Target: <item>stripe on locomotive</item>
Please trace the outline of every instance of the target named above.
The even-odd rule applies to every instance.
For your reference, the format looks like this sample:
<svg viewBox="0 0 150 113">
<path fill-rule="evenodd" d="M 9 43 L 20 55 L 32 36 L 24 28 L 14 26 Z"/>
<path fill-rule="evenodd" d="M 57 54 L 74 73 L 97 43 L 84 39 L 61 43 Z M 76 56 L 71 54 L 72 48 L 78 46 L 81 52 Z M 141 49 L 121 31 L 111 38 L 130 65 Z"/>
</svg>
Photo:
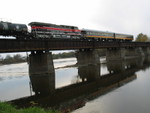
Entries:
<svg viewBox="0 0 150 113">
<path fill-rule="evenodd" d="M 73 29 L 67 29 L 59 28 L 47 27 L 41 27 L 37 26 L 39 27 L 35 26 L 30 27 L 33 29 L 42 29 L 55 30 L 61 31 L 74 32 L 72 31 L 77 32 L 81 32 L 81 30 Z"/>
<path fill-rule="evenodd" d="M 92 35 L 88 35 L 84 37 L 92 37 L 101 38 L 105 38 L 114 39 L 114 37 L 106 36 L 98 36 Z M 131 38 L 127 38 L 115 37 L 115 39 L 119 39 L 128 40 L 134 40 Z"/>
</svg>

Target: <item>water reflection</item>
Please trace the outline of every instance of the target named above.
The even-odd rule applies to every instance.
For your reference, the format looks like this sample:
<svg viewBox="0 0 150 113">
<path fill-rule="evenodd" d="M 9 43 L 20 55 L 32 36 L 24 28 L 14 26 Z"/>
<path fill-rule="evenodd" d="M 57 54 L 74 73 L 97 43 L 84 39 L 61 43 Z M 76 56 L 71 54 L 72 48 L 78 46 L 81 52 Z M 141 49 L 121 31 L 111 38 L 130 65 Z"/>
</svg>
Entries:
<svg viewBox="0 0 150 113">
<path fill-rule="evenodd" d="M 87 81 L 92 81 L 97 79 L 100 78 L 100 64 L 88 64 L 90 65 L 80 66 L 78 68 L 78 78 L 82 79 L 82 82 Z"/>
<path fill-rule="evenodd" d="M 27 63 L 19 63 L 21 64 L 17 64 L 5 65 L 1 65 L 0 68 L 0 81 L 9 80 L 15 78 L 22 78 L 24 76 L 28 76 L 28 67 Z"/>
<path fill-rule="evenodd" d="M 99 97 L 100 96 L 95 96 L 99 98 L 97 98 L 92 101 L 88 102 L 87 103 L 85 106 L 79 109 L 74 111 L 73 113 L 97 113 L 101 112 L 104 113 L 147 113 L 150 111 L 149 104 L 150 106 L 150 101 L 149 97 L 150 93 L 149 89 L 149 85 L 150 75 L 149 77 L 150 70 L 149 65 L 150 67 L 150 61 L 148 57 L 146 58 L 141 58 L 136 60 L 134 59 L 126 60 L 126 63 L 125 61 L 121 61 L 125 63 L 121 63 L 124 64 L 123 67 L 125 66 L 125 69 L 121 70 L 117 73 L 118 69 L 117 71 L 113 70 L 114 68 L 114 66 L 112 66 L 113 74 L 115 75 L 119 74 L 120 78 L 122 75 L 124 78 L 124 80 L 118 84 L 117 90 L 113 90 L 110 94 L 104 94 L 106 95 Z M 110 81 L 107 82 L 111 82 L 111 79 L 116 79 L 115 78 L 110 76 Z M 135 74 L 132 76 L 130 76 L 131 73 Z M 130 80 L 135 80 L 132 82 L 130 82 Z M 119 87 L 119 85 L 122 86 L 123 84 L 123 87 Z M 125 84 L 129 82 L 131 83 L 127 84 Z M 126 75 L 126 80 L 125 78 Z"/>
<path fill-rule="evenodd" d="M 58 109 L 64 112 L 77 109 L 84 106 L 88 101 L 95 99 L 101 95 L 113 90 L 134 80 L 137 78 L 136 72 L 142 69 L 142 70 L 148 68 L 150 65 L 150 58 L 142 58 L 138 59 L 135 59 L 127 60 L 116 62 L 117 61 L 111 62 L 107 62 L 107 69 L 109 70 L 110 74 L 108 74 L 102 75 L 100 71 L 100 65 L 94 65 L 92 64 L 78 67 L 78 75 L 77 75 L 75 80 L 73 82 L 77 84 L 70 84 L 70 85 L 59 88 L 54 88 L 53 92 L 49 93 L 50 94 L 46 96 L 40 95 L 33 95 L 33 96 L 20 99 L 11 101 L 15 104 L 21 107 L 27 107 L 32 105 L 31 101 L 32 102 L 37 103 L 35 104 L 40 106 L 47 107 L 53 107 Z M 42 78 L 43 80 L 47 80 L 47 76 Z M 54 85 L 52 81 L 51 83 Z"/>
<path fill-rule="evenodd" d="M 137 58 L 125 60 L 112 60 L 111 62 L 107 62 L 107 67 L 109 72 L 111 73 L 126 72 L 127 69 L 138 68 L 136 69 L 141 68 L 143 68 L 144 62 L 147 62 L 148 59 L 145 59 L 145 57 L 140 57 L 142 58 Z"/>
<path fill-rule="evenodd" d="M 35 93 L 36 95 L 40 94 L 43 95 L 47 95 L 51 93 L 52 92 L 54 92 L 55 88 L 55 74 L 54 73 L 50 73 L 50 76 L 47 75 L 49 74 L 43 74 L 36 76 L 30 76 L 31 86 L 32 84 L 32 89 Z"/>
</svg>

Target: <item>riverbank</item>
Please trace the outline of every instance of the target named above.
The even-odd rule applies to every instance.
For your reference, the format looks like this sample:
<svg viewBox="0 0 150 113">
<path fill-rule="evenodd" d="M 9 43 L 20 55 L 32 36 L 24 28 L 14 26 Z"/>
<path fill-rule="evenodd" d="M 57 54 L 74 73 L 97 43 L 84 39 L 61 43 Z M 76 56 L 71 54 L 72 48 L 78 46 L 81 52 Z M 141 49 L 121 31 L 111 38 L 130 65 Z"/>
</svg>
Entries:
<svg viewBox="0 0 150 113">
<path fill-rule="evenodd" d="M 53 110 L 46 110 L 42 108 L 38 107 L 34 107 L 26 108 L 18 109 L 14 106 L 8 103 L 2 102 L 0 102 L 0 113 L 61 113 L 59 111 Z"/>
</svg>

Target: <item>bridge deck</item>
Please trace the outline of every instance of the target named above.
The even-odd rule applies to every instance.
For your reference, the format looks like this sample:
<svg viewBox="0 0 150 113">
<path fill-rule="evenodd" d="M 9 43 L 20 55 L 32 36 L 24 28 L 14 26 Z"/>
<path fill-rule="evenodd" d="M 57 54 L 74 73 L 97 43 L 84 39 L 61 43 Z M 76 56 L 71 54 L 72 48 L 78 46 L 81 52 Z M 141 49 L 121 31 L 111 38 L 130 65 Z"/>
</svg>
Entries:
<svg viewBox="0 0 150 113">
<path fill-rule="evenodd" d="M 101 42 L 89 41 L 71 40 L 25 40 L 7 39 L 0 39 L 0 53 L 13 52 L 24 52 L 28 51 L 47 50 L 69 50 L 84 49 L 89 48 L 93 49 L 104 48 L 110 48 L 117 47 L 115 48 L 132 47 L 150 47 L 150 42 Z"/>
</svg>

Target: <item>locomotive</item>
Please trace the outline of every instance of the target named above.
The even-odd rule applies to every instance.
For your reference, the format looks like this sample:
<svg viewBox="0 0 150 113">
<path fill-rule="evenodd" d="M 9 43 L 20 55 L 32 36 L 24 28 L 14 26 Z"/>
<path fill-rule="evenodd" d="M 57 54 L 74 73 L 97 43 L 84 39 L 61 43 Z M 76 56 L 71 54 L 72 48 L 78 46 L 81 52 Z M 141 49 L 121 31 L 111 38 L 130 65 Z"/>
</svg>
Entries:
<svg viewBox="0 0 150 113">
<path fill-rule="evenodd" d="M 16 39 L 53 39 L 76 39 L 80 40 L 97 41 L 132 41 L 133 39 L 133 35 L 123 34 L 116 33 L 110 32 L 101 31 L 85 29 L 78 29 L 78 27 L 74 26 L 63 25 L 59 25 L 47 23 L 37 22 L 33 22 L 29 23 L 29 25 L 31 28 L 31 32 L 28 31 L 28 27 L 24 24 L 18 24 L 7 22 L 0 21 L 0 35 L 5 36 L 12 36 L 16 37 Z"/>
<path fill-rule="evenodd" d="M 33 37 L 40 38 L 60 38 L 58 39 L 64 38 L 62 39 L 66 38 L 68 39 L 75 38 L 79 38 L 81 36 L 81 32 L 78 28 L 78 27 L 73 26 L 59 25 L 46 23 L 32 22 L 28 24 L 30 25 L 28 26 L 31 26 L 31 32 L 33 36 Z"/>
</svg>

